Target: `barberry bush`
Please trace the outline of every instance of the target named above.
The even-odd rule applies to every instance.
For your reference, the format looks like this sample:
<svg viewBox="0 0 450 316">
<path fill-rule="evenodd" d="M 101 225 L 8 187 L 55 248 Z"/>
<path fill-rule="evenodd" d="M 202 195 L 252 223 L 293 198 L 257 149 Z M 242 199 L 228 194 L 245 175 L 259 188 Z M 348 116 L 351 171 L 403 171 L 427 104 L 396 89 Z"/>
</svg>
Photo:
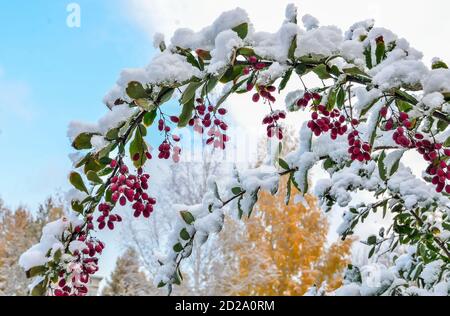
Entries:
<svg viewBox="0 0 450 316">
<path fill-rule="evenodd" d="M 161 260 L 156 286 L 171 288 L 182 282 L 181 264 L 191 253 L 194 247 L 201 247 L 210 234 L 219 232 L 224 224 L 224 210 L 230 209 L 240 218 L 250 216 L 261 191 L 277 194 L 280 179 L 287 179 L 287 204 L 293 187 L 304 194 L 309 192 L 309 171 L 316 165 L 328 172 L 328 178 L 315 181 L 315 192 L 325 213 L 337 206 L 343 210 L 343 222 L 338 231 L 343 239 L 353 234 L 356 228 L 372 213 L 379 211 L 390 221 L 390 226 L 375 233 L 365 241 L 373 258 L 392 252 L 389 266 L 373 263 L 366 267 L 349 266 L 343 287 L 330 294 L 383 295 L 449 294 L 450 233 L 450 71 L 444 62 L 436 58 L 429 69 L 421 60 L 423 55 L 389 30 L 375 27 L 372 20 L 355 23 L 344 33 L 335 26 L 320 26 L 318 20 L 308 14 L 302 17 L 303 27 L 299 25 L 297 9 L 289 4 L 282 27 L 274 34 L 255 31 L 245 11 L 238 9 L 223 13 L 213 24 L 197 32 L 186 29 L 177 30 L 168 45 L 160 35 L 155 36 L 155 46 L 161 51 L 146 68 L 124 70 L 115 86 L 104 99 L 110 111 L 96 124 L 72 123 L 68 133 L 80 154 L 73 157 L 75 169 L 68 178 L 74 187 L 70 194 L 73 213 L 44 228 L 41 242 L 22 255 L 20 263 L 33 280 L 31 288 L 34 295 L 85 295 L 90 276 L 98 270 L 98 257 L 106 245 L 93 236 L 96 230 L 115 228 L 122 219 L 117 210 L 118 206 L 130 206 L 135 217 L 150 217 L 158 200 L 147 193 L 152 177 L 143 170 L 154 158 L 179 160 L 182 155 L 181 136 L 174 131 L 187 127 L 202 135 L 206 144 L 222 150 L 231 140 L 228 134 L 226 99 L 233 94 L 249 94 L 248 100 L 268 109 L 263 121 L 268 137 L 281 140 L 283 136 L 283 121 L 290 111 L 306 111 L 311 118 L 301 127 L 299 148 L 279 160 L 276 166 L 264 165 L 252 170 L 236 171 L 230 175 L 226 185 L 220 186 L 212 177 L 201 204 L 183 207 L 173 230 L 165 258 Z M 163 140 L 156 154 L 146 140 L 149 131 L 162 134 Z M 178 116 L 165 114 L 164 105 L 177 97 L 181 106 Z M 276 109 L 277 97 L 289 86 L 299 87 L 286 95 L 285 110 Z M 417 170 L 421 163 L 408 166 L 404 157 L 407 152 L 426 164 L 425 170 Z M 365 271 L 371 267 L 377 266 L 376 283 Z M 357 192 L 370 193 L 373 198 L 361 200 L 356 197 Z M 211 98 L 212 92 L 218 93 L 220 85 L 224 86 L 219 98 Z M 327 294 L 318 287 L 310 293 Z M 308 86 L 313 76 L 318 85 Z M 396 250 L 406 246 L 404 254 Z"/>
</svg>

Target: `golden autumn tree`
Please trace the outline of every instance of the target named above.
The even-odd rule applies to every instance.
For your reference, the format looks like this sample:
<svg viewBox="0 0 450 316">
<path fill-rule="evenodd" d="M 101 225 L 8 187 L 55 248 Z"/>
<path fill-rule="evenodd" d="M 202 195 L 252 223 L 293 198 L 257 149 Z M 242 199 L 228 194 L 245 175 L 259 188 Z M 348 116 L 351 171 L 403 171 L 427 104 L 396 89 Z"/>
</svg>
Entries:
<svg viewBox="0 0 450 316">
<path fill-rule="evenodd" d="M 286 205 L 285 201 L 287 179 L 282 179 L 279 192 L 275 197 L 270 194 L 262 191 L 257 206 L 257 211 L 248 221 L 246 242 L 254 245 L 255 251 L 266 258 L 269 265 L 276 267 L 277 273 L 260 282 L 248 285 L 246 289 L 236 294 L 240 295 L 281 296 L 290 296 L 303 295 L 308 289 L 316 284 L 327 284 L 328 290 L 332 290 L 341 285 L 342 274 L 349 261 L 351 240 L 335 243 L 327 248 L 327 237 L 329 225 L 326 218 L 316 204 L 316 199 L 310 195 L 300 198 L 299 192 L 292 188 L 293 201 Z M 238 248 L 237 255 L 241 257 L 239 268 L 239 277 L 244 279 L 254 273 L 254 269 L 259 269 L 252 258 Z"/>
</svg>

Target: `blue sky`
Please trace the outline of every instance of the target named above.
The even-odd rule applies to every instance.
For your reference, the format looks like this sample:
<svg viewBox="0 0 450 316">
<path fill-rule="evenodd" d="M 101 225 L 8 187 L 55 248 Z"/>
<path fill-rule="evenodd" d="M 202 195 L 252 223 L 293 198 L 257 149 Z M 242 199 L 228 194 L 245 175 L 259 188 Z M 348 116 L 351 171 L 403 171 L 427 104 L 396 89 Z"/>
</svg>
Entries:
<svg viewBox="0 0 450 316">
<path fill-rule="evenodd" d="M 24 203 L 33 210 L 47 197 L 68 188 L 67 175 L 71 167 L 68 155 L 72 150 L 65 133 L 70 120 L 95 121 L 107 110 L 102 102 L 103 95 L 112 87 L 122 68 L 139 67 L 147 64 L 154 52 L 151 41 L 151 34 L 156 31 L 166 33 L 166 39 L 175 28 L 186 26 L 196 29 L 208 24 L 222 11 L 240 6 L 246 9 L 258 29 L 275 31 L 283 19 L 284 7 L 289 2 L 296 2 L 299 6 L 301 14 L 311 13 L 325 24 L 335 24 L 345 29 L 353 22 L 372 17 L 378 21 L 377 25 L 384 26 L 405 37 L 417 48 L 425 53 L 425 63 L 437 54 L 446 61 L 450 60 L 450 43 L 445 35 L 450 28 L 447 14 L 450 3 L 446 0 L 433 0 L 433 5 L 421 0 L 395 1 L 387 0 L 373 1 L 346 0 L 345 8 L 341 2 L 329 0 L 319 3 L 315 0 L 284 0 L 270 1 L 271 15 L 267 15 L 267 7 L 263 5 L 255 6 L 255 0 L 75 0 L 81 6 L 81 28 L 69 28 L 66 24 L 68 13 L 65 8 L 72 0 L 5 0 L 0 2 L 0 129 L 0 197 L 12 208 Z M 108 247 L 102 261 L 102 275 L 106 275 L 112 268 L 120 246 L 120 235 L 117 231 L 104 237 Z M 240 124 L 247 127 L 260 126 L 261 117 L 255 114 L 255 107 L 247 106 L 239 108 L 238 115 L 233 117 Z M 406 7 L 409 12 L 400 14 Z M 200 17 L 197 8 L 202 7 Z"/>
<path fill-rule="evenodd" d="M 66 155 L 71 152 L 69 141 L 66 136 L 66 129 L 70 120 L 96 121 L 105 110 L 102 100 L 103 96 L 114 83 L 121 69 L 146 65 L 153 51 L 148 34 L 139 30 L 123 15 L 120 1 L 81 0 L 76 2 L 81 6 L 81 28 L 69 28 L 66 23 L 67 14 L 66 7 L 71 1 L 43 0 L 36 1 L 18 0 L 11 2 L 2 1 L 0 5 L 0 36 L 2 43 L 0 50 L 0 151 L 3 155 L 0 165 L 0 196 L 8 205 L 13 207 L 23 203 L 33 208 L 48 196 L 66 187 L 66 175 L 70 167 L 70 162 Z"/>
</svg>

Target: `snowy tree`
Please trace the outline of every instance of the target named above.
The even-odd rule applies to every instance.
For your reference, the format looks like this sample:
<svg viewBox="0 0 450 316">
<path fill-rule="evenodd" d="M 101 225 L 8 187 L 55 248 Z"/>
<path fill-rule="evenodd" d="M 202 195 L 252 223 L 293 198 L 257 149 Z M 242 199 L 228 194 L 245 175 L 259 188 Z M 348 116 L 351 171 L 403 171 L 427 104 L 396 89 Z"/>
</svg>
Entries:
<svg viewBox="0 0 450 316">
<path fill-rule="evenodd" d="M 138 254 L 133 248 L 128 248 L 122 256 L 118 258 L 114 271 L 112 272 L 111 276 L 102 292 L 102 296 L 145 296 L 154 295 L 155 291 L 152 291 L 152 287 L 146 275 L 142 272 Z"/>
<path fill-rule="evenodd" d="M 394 251 L 400 244 L 409 246 L 407 253 L 394 259 L 390 266 L 353 267 L 348 274 L 342 292 L 358 295 L 383 295 L 449 294 L 450 169 L 448 162 L 450 155 L 449 123 L 450 71 L 444 61 L 435 58 L 429 68 L 421 61 L 422 54 L 389 30 L 375 26 L 372 20 L 354 23 L 345 34 L 335 26 L 321 26 L 317 20 L 308 15 L 302 18 L 305 27 L 298 25 L 297 9 L 290 4 L 281 28 L 275 33 L 257 32 L 242 8 L 225 12 L 211 25 L 197 32 L 187 29 L 179 29 L 167 45 L 159 35 L 155 44 L 161 51 L 146 68 L 123 70 L 116 86 L 104 97 L 110 111 L 95 124 L 72 123 L 69 132 L 74 148 L 80 151 L 69 179 L 75 190 L 71 197 L 73 213 L 47 226 L 39 243 L 23 254 L 20 263 L 33 279 L 34 294 L 85 295 L 84 281 L 97 271 L 97 256 L 103 250 L 102 243 L 93 237 L 95 229 L 114 229 L 122 220 L 115 205 L 131 205 L 134 216 L 149 218 L 157 201 L 147 193 L 150 176 L 142 169 L 155 155 L 146 141 L 147 132 L 154 127 L 161 133 L 163 140 L 156 155 L 160 159 L 180 160 L 182 141 L 175 127 L 188 128 L 206 136 L 205 144 L 223 150 L 229 142 L 226 101 L 230 95 L 252 93 L 251 101 L 264 104 L 268 113 L 263 121 L 268 137 L 282 139 L 284 135 L 281 123 L 291 111 L 307 111 L 311 117 L 301 128 L 298 148 L 279 160 L 279 168 L 265 164 L 249 170 L 231 172 L 227 181 L 210 178 L 200 204 L 182 206 L 178 217 L 171 224 L 172 232 L 155 279 L 159 286 L 171 289 L 181 282 L 180 265 L 212 235 L 222 231 L 226 210 L 240 218 L 250 216 L 261 192 L 276 194 L 282 176 L 287 176 L 287 186 L 295 186 L 303 195 L 309 192 L 309 172 L 314 167 L 321 167 L 328 175 L 314 183 L 314 192 L 319 198 L 321 209 L 326 212 L 336 206 L 344 209 L 343 222 L 338 231 L 342 239 L 351 236 L 357 226 L 377 210 L 390 217 L 390 225 L 370 236 L 365 242 L 371 249 L 368 255 L 376 256 L 382 251 Z M 168 115 L 163 105 L 176 96 L 182 108 L 178 115 Z M 289 85 L 298 88 L 286 95 L 285 110 L 279 107 L 275 93 L 283 93 Z M 220 100 L 212 103 L 208 95 L 217 89 L 224 84 Z M 421 170 L 405 158 L 410 154 L 426 166 Z M 363 200 L 357 198 L 362 191 L 372 197 Z"/>
</svg>

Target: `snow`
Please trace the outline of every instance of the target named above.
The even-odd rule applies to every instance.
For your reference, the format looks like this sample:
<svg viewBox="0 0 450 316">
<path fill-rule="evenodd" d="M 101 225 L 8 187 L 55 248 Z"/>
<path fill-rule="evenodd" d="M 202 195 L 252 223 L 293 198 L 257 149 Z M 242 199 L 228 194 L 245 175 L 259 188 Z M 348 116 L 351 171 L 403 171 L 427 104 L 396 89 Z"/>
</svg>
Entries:
<svg viewBox="0 0 450 316">
<path fill-rule="evenodd" d="M 177 46 L 194 50 L 198 48 L 206 50 L 212 50 L 217 36 L 224 31 L 229 30 L 244 23 L 249 23 L 249 19 L 247 14 L 242 8 L 236 8 L 236 9 L 222 13 L 211 25 L 202 29 L 201 31 L 197 32 L 185 28 L 177 30 L 171 40 L 172 46 Z"/>
<path fill-rule="evenodd" d="M 343 42 L 343 38 L 342 31 L 335 26 L 323 26 L 318 28 L 310 30 L 302 36 L 299 39 L 297 48 L 295 54 L 298 57 L 306 56 L 310 54 L 315 55 L 320 55 L 329 56 L 339 52 L 341 48 Z"/>
<path fill-rule="evenodd" d="M 348 40 L 359 40 L 359 36 L 363 33 L 367 33 L 369 29 L 373 28 L 374 25 L 376 20 L 370 19 L 367 20 L 361 21 L 354 24 L 353 24 L 345 34 L 345 39 Z"/>
<path fill-rule="evenodd" d="M 375 70 L 379 71 L 374 75 L 373 79 L 373 83 L 378 86 L 381 90 L 385 91 L 390 89 L 399 87 L 403 85 L 409 85 L 413 86 L 421 83 L 422 80 L 427 76 L 429 71 L 425 65 L 421 61 L 409 60 L 401 60 L 380 68 Z M 373 73 L 374 71 L 370 72 Z"/>
<path fill-rule="evenodd" d="M 153 39 L 153 48 L 158 49 L 160 49 L 161 44 L 164 43 L 165 39 L 164 34 L 160 33 L 155 33 Z"/>
<path fill-rule="evenodd" d="M 273 83 L 276 80 L 284 75 L 288 68 L 286 65 L 282 65 L 278 62 L 274 62 L 269 68 L 260 72 L 260 75 L 258 79 L 257 83 L 261 85 L 269 85 Z"/>
<path fill-rule="evenodd" d="M 39 244 L 35 245 L 20 256 L 19 265 L 26 271 L 27 271 L 34 267 L 39 266 L 45 265 L 49 260 L 47 256 L 48 250 L 58 248 L 62 245 L 59 239 L 68 226 L 70 222 L 65 217 L 54 222 L 50 223 L 45 226 L 43 230 L 41 239 Z"/>
<path fill-rule="evenodd" d="M 72 142 L 76 137 L 82 133 L 99 133 L 102 135 L 106 135 L 108 131 L 118 126 L 122 123 L 126 121 L 132 116 L 136 113 L 136 109 L 130 107 L 126 104 L 118 105 L 113 107 L 111 111 L 109 111 L 96 123 L 84 123 L 77 121 L 72 121 L 69 125 L 67 135 Z M 91 144 L 97 149 L 101 149 L 107 144 L 104 138 L 99 136 L 97 137 L 93 136 L 91 140 Z"/>
<path fill-rule="evenodd" d="M 84 192 L 80 191 L 76 189 L 70 189 L 65 195 L 65 200 L 70 203 L 73 201 L 76 201 L 81 202 L 89 196 Z"/>
<path fill-rule="evenodd" d="M 91 145 L 93 146 L 94 150 L 98 152 L 108 145 L 109 143 L 103 136 L 95 135 L 91 138 Z"/>
<path fill-rule="evenodd" d="M 208 68 L 208 72 L 214 74 L 218 74 L 225 68 L 229 65 L 234 51 L 239 48 L 244 46 L 244 43 L 237 33 L 231 30 L 227 30 L 218 34 L 216 38 L 215 44 L 215 48 L 211 52 L 212 57 L 210 66 Z"/>
<path fill-rule="evenodd" d="M 283 64 L 287 60 L 289 49 L 291 46 L 294 36 L 301 36 L 302 32 L 297 24 L 291 23 L 287 23 L 282 26 L 278 32 L 274 33 L 263 32 L 259 32 L 252 34 L 249 39 L 253 44 L 254 48 L 256 54 L 264 58 L 273 59 Z M 297 37 L 297 43 L 299 43 L 299 38 Z"/>
<path fill-rule="evenodd" d="M 364 47 L 362 42 L 351 40 L 347 40 L 342 43 L 341 51 L 342 55 L 347 61 L 352 62 L 361 67 L 361 66 L 364 67 L 365 65 Z"/>
<path fill-rule="evenodd" d="M 423 88 L 425 94 L 429 94 L 435 92 L 450 92 L 450 69 L 437 69 L 431 70 L 427 76 L 422 79 Z"/>
<path fill-rule="evenodd" d="M 294 23 L 297 19 L 298 14 L 298 10 L 294 3 L 290 3 L 292 4 L 288 4 L 285 11 L 286 22 L 289 23 L 289 22 Z"/>
<path fill-rule="evenodd" d="M 421 279 L 422 278 L 426 284 L 430 285 L 438 281 L 439 276 L 441 271 L 441 267 L 445 264 L 444 263 L 441 259 L 434 261 L 425 265 L 423 270 L 420 275 Z"/>
<path fill-rule="evenodd" d="M 428 94 L 423 97 L 422 102 L 424 110 L 425 115 L 430 115 L 433 111 L 441 107 L 444 103 L 444 98 L 442 94 L 438 92 L 435 92 Z"/>
<path fill-rule="evenodd" d="M 299 111 L 299 107 L 297 105 L 297 101 L 304 96 L 305 91 L 303 90 L 295 90 L 288 93 L 285 98 L 285 102 L 286 110 L 289 112 Z"/>
<path fill-rule="evenodd" d="M 305 28 L 309 31 L 311 30 L 319 27 L 319 20 L 311 15 L 309 14 L 307 14 L 302 17 L 302 21 Z"/>
</svg>

